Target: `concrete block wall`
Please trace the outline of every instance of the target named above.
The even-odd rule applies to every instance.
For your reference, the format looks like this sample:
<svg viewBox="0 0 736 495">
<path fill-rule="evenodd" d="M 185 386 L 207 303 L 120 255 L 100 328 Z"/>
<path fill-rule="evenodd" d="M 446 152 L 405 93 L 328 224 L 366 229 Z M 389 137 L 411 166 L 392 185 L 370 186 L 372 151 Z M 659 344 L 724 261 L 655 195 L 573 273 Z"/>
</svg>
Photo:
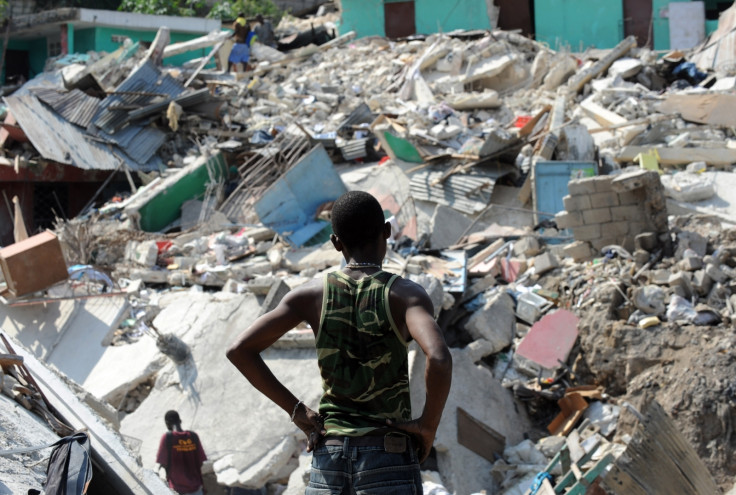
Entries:
<svg viewBox="0 0 736 495">
<path fill-rule="evenodd" d="M 643 170 L 628 173 L 572 180 L 568 185 L 569 195 L 563 198 L 565 211 L 557 214 L 555 219 L 559 229 L 570 229 L 576 241 L 565 248 L 565 253 L 577 260 L 587 259 L 599 255 L 601 248 L 611 244 L 621 245 L 630 252 L 634 251 L 634 237 L 644 232 L 662 233 L 667 231 L 668 227 L 664 189 L 656 172 Z"/>
</svg>

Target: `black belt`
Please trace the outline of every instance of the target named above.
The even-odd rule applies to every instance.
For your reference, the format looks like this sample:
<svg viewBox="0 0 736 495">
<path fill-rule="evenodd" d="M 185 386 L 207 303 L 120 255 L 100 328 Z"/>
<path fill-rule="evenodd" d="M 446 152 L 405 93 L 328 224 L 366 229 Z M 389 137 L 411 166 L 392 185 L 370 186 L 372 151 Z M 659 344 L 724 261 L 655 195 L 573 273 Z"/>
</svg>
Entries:
<svg viewBox="0 0 736 495">
<path fill-rule="evenodd" d="M 324 437 L 320 442 L 321 445 L 328 446 L 341 446 L 345 445 L 345 440 L 347 439 L 349 447 L 383 447 L 386 452 L 395 453 L 404 453 L 411 444 L 409 438 L 405 436 L 390 435 L 380 436 L 368 436 L 350 437 L 342 436 L 334 436 Z"/>
</svg>

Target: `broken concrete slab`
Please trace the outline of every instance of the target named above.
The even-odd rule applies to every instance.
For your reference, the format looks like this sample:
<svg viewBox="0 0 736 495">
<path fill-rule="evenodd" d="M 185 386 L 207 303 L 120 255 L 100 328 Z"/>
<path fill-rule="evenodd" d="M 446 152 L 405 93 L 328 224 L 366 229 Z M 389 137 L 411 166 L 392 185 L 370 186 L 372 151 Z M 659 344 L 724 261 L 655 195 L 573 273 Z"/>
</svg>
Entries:
<svg viewBox="0 0 736 495">
<path fill-rule="evenodd" d="M 498 291 L 488 296 L 483 308 L 473 313 L 464 327 L 474 339 L 485 339 L 490 343 L 494 353 L 500 351 L 511 344 L 516 332 L 516 317 L 513 299 L 505 291 Z"/>
<path fill-rule="evenodd" d="M 516 356 L 522 357 L 548 371 L 557 369 L 561 363 L 565 363 L 578 335 L 577 325 L 579 320 L 575 314 L 569 311 L 561 309 L 546 315 L 532 326 L 528 334 L 523 338 L 516 351 Z"/>
<path fill-rule="evenodd" d="M 507 444 L 514 445 L 521 441 L 529 423 L 525 413 L 518 414 L 512 393 L 501 386 L 498 380 L 494 379 L 491 371 L 485 367 L 476 364 L 481 357 L 492 353 L 491 347 L 483 341 L 478 345 L 473 344 L 463 349 L 451 349 L 453 361 L 453 383 L 437 433 L 434 445 L 437 452 L 437 461 L 445 486 L 454 493 L 476 493 L 493 485 L 490 462 L 458 443 L 457 418 L 459 407 L 464 410 L 474 418 L 504 436 Z M 412 406 L 413 411 L 421 411 L 424 404 L 424 356 L 413 344 L 410 356 L 410 371 Z M 480 394 L 475 392 L 477 383 L 483 383 L 484 393 Z"/>
<path fill-rule="evenodd" d="M 431 247 L 437 249 L 442 249 L 454 245 L 466 231 L 472 223 L 471 219 L 454 209 L 437 203 L 431 221 L 432 226 L 430 240 Z"/>
<path fill-rule="evenodd" d="M 226 347 L 254 320 L 260 310 L 257 298 L 250 294 L 239 295 L 228 293 L 172 293 L 161 298 L 160 304 L 163 309 L 154 321 L 159 331 L 177 335 L 191 348 L 192 361 L 179 367 L 169 361 L 158 374 L 156 385 L 149 396 L 136 411 L 122 419 L 121 432 L 141 441 L 140 453 L 144 466 L 153 467 L 160 437 L 164 430 L 163 416 L 167 409 L 178 409 L 185 426 L 198 432 L 204 448 L 214 463 L 218 482 L 227 486 L 260 487 L 266 481 L 280 479 L 291 458 L 299 453 L 303 434 L 288 419 L 288 415 L 252 387 L 224 357 Z M 315 409 L 322 392 L 314 349 L 267 350 L 262 355 L 276 375 L 292 390 L 299 390 L 301 399 Z M 161 431 L 151 429 L 152 418 L 161 418 Z M 222 428 L 222 424 L 230 424 L 229 428 Z M 251 418 L 244 423 L 242 417 Z"/>
</svg>

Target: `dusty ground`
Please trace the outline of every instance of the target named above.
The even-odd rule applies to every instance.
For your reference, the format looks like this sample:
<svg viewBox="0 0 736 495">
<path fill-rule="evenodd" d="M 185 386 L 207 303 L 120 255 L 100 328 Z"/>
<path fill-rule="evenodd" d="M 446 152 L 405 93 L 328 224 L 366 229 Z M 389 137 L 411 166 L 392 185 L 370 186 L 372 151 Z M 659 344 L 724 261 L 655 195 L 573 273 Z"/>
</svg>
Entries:
<svg viewBox="0 0 736 495">
<path fill-rule="evenodd" d="M 723 490 L 730 490 L 736 480 L 736 436 L 733 431 L 736 420 L 736 360 L 734 356 L 736 337 L 729 319 L 716 326 L 699 326 L 667 322 L 645 329 L 630 325 L 619 319 L 617 310 L 625 300 L 612 284 L 599 287 L 595 304 L 576 312 L 581 316 L 580 329 L 580 352 L 572 369 L 581 383 L 600 383 L 619 404 L 628 402 L 640 410 L 649 400 L 656 399 L 673 418 L 685 437 L 695 448 Z M 685 227 L 697 231 L 708 238 L 713 249 L 730 244 L 735 232 L 714 230 L 712 225 L 696 223 Z M 631 433 L 636 420 L 629 412 L 621 415 L 617 437 Z"/>
</svg>

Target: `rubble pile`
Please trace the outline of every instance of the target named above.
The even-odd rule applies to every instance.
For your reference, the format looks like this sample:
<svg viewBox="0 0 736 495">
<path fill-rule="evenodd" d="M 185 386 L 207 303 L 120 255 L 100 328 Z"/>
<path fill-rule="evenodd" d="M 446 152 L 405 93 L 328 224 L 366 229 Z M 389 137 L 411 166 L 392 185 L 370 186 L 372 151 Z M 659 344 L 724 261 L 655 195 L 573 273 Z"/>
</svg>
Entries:
<svg viewBox="0 0 736 495">
<path fill-rule="evenodd" d="M 322 46 L 306 46 L 273 60 L 260 59 L 254 70 L 241 75 L 191 67 L 160 68 L 153 51 L 127 45 L 118 53 L 61 69 L 62 76 L 33 80 L 5 102 L 33 146 L 5 137 L 5 161 L 19 165 L 60 158 L 39 144 L 30 116 L 44 112 L 75 131 L 74 138 L 94 148 L 103 141 L 138 179 L 131 192 L 94 202 L 76 218 L 57 222 L 56 230 L 68 264 L 92 265 L 109 274 L 114 283 L 100 292 L 125 294 L 127 305 L 107 342 L 121 349 L 153 336 L 168 361 L 156 363 L 126 391 L 119 387 L 105 399 L 132 420 L 158 409 L 150 398 L 170 401 L 178 391 L 197 398 L 195 358 L 206 351 L 187 348 L 179 360 L 161 341 L 159 312 L 189 311 L 182 298 L 219 308 L 217 330 L 193 317 L 184 330 L 189 347 L 215 330 L 224 338 L 244 321 L 228 322 L 229 315 L 257 304 L 261 313 L 273 309 L 288 291 L 341 265 L 342 259 L 328 241 L 331 201 L 348 189 L 370 190 L 381 202 L 393 227 L 384 268 L 417 281 L 430 293 L 441 328 L 468 377 L 481 376 L 490 383 L 466 379 L 448 413 L 454 421 L 440 430 L 433 459 L 449 491 L 524 494 L 546 471 L 559 478 L 570 466 L 555 467 L 566 448 L 583 467 L 597 453 L 590 474 L 611 464 L 616 477 L 633 463 L 621 462 L 641 440 L 641 425 L 657 414 L 639 414 L 658 402 L 722 488 L 731 488 L 736 472 L 733 456 L 736 392 L 732 330 L 736 300 L 736 223 L 718 184 L 727 184 L 736 160 L 736 121 L 716 109 L 733 96 L 728 73 L 700 73 L 682 52 L 660 57 L 627 38 L 611 51 L 557 52 L 512 32 L 438 34 L 402 42 L 343 34 Z M 290 483 L 304 439 L 285 433 L 266 463 L 253 453 L 215 456 L 213 474 L 223 485 L 257 487 Z M 309 328 L 290 331 L 277 348 L 308 360 Z M 466 411 L 462 393 L 499 401 L 508 411 Z M 91 106 L 88 116 L 63 112 L 62 95 Z M 701 209 L 713 199 L 722 201 L 714 216 L 673 216 Z M 482 447 L 463 429 L 473 423 L 483 437 Z M 61 164 L 79 160 L 71 151 Z"/>
</svg>

